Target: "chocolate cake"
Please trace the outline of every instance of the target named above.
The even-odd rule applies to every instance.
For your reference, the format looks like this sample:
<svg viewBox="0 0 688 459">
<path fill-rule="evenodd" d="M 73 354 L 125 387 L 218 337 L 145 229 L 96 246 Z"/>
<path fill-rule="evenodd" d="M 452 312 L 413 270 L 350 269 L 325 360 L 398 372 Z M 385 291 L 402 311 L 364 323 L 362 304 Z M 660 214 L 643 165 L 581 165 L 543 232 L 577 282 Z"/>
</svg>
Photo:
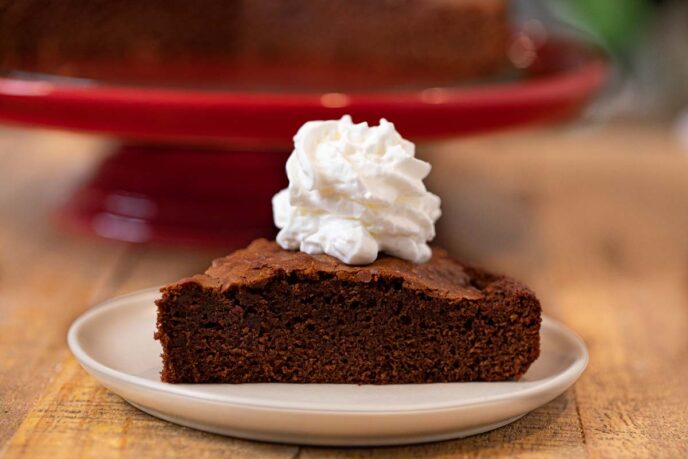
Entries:
<svg viewBox="0 0 688 459">
<path fill-rule="evenodd" d="M 191 2 L 185 0 L 151 1 L 125 0 L 114 2 L 94 0 L 0 0 L 0 66 L 5 70 L 25 70 L 93 78 L 175 78 L 184 74 L 200 79 L 232 80 L 237 74 L 245 79 L 265 77 L 260 71 L 250 72 L 243 68 L 262 62 L 280 63 L 287 67 L 305 68 L 304 73 L 319 73 L 334 66 L 337 73 L 342 65 L 370 77 L 389 73 L 390 67 L 401 73 L 434 69 L 435 73 L 453 79 L 470 78 L 495 72 L 504 65 L 508 30 L 506 0 L 210 0 Z"/>
<path fill-rule="evenodd" d="M 539 354 L 540 305 L 533 292 L 515 280 L 461 265 L 439 249 L 434 249 L 430 262 L 418 264 L 383 255 L 367 266 L 349 266 L 327 255 L 315 255 L 283 250 L 274 242 L 261 239 L 226 257 L 216 260 L 206 272 L 163 287 L 162 298 L 157 301 L 158 313 L 156 338 L 163 344 L 161 380 L 171 383 L 256 383 L 260 382 L 385 384 L 472 381 L 500 381 L 520 378 Z"/>
</svg>

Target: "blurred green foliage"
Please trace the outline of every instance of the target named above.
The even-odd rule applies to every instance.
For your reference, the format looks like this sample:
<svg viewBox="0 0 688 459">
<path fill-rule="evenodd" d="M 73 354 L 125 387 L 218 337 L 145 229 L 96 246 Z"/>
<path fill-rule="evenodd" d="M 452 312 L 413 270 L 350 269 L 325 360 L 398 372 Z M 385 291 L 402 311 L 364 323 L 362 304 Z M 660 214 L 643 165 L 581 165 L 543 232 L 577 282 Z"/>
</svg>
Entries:
<svg viewBox="0 0 688 459">
<path fill-rule="evenodd" d="M 585 24 L 601 38 L 611 49 L 619 51 L 632 45 L 645 28 L 653 13 L 653 4 L 647 0 L 563 0 L 567 7 Z"/>
</svg>

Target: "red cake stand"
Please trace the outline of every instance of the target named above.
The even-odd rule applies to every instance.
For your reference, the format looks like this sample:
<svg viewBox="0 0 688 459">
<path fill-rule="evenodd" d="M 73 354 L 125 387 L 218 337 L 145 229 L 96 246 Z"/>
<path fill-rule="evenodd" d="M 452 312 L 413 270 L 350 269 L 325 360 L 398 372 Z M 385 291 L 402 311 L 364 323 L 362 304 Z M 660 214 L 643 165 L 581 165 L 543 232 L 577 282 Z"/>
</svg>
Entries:
<svg viewBox="0 0 688 459">
<path fill-rule="evenodd" d="M 314 69 L 289 70 L 282 67 L 249 66 L 235 67 L 193 66 L 198 71 L 222 76 L 223 85 L 206 84 L 190 88 L 181 81 L 163 84 L 164 77 L 132 79 L 123 74 L 109 79 L 64 78 L 35 73 L 8 72 L 0 81 L 0 121 L 103 134 L 123 139 L 122 146 L 102 163 L 89 181 L 76 191 L 61 215 L 69 226 L 110 238 L 134 242 L 153 241 L 219 243 L 230 246 L 241 245 L 255 237 L 274 235 L 271 212 L 271 195 L 286 185 L 284 165 L 295 131 L 307 120 L 334 119 L 350 113 L 355 122 L 365 121 L 376 124 L 383 117 L 395 123 L 400 134 L 414 141 L 430 141 L 561 119 L 576 115 L 603 84 L 607 70 L 604 58 L 597 51 L 573 41 L 550 40 L 539 47 L 523 35 L 511 45 L 511 56 L 518 65 L 495 80 L 459 85 L 433 75 L 371 77 L 368 86 L 361 85 L 360 73 L 347 76 L 347 69 L 319 73 Z M 181 69 L 166 69 L 169 75 L 183 75 Z"/>
</svg>

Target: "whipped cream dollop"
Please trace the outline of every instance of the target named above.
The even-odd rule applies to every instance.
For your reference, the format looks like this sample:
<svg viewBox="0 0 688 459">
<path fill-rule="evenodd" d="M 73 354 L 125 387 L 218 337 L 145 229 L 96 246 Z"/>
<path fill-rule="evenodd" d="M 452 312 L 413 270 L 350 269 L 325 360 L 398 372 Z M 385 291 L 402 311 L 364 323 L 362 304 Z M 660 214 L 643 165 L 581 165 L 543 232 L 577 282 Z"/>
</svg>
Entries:
<svg viewBox="0 0 688 459">
<path fill-rule="evenodd" d="M 272 200 L 274 221 L 279 230 L 276 242 L 285 249 L 302 251 L 310 254 L 325 253 L 353 265 L 373 263 L 380 251 L 418 263 L 426 262 L 432 255 L 427 242 L 435 237 L 435 223 L 441 214 L 439 197 L 426 190 L 423 180 L 431 170 L 430 164 L 415 158 L 415 145 L 402 138 L 392 123 L 381 118 L 379 126 L 370 126 L 366 123 L 354 124 L 348 114 L 339 120 L 306 122 L 294 137 L 294 150 L 285 164 L 290 186 L 275 195 Z"/>
</svg>

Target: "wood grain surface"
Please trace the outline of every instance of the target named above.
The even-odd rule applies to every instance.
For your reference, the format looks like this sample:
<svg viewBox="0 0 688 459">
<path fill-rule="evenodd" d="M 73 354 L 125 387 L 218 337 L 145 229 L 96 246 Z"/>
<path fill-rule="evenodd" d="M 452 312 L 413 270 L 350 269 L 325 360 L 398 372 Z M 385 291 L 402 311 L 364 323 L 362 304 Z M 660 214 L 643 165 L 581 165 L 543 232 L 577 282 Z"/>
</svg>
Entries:
<svg viewBox="0 0 688 459">
<path fill-rule="evenodd" d="M 343 458 L 388 457 L 688 457 L 688 153 L 681 151 L 663 126 L 620 125 L 587 129 L 552 129 L 513 133 L 419 148 L 434 165 L 429 186 L 443 197 L 443 217 L 438 228 L 439 241 L 459 257 L 515 276 L 529 283 L 541 297 L 545 311 L 575 329 L 590 347 L 591 363 L 580 381 L 567 393 L 509 426 L 467 439 L 404 447 L 347 449 L 303 447 L 252 442 L 203 433 L 158 420 L 139 411 L 95 382 L 79 367 L 66 348 L 66 329 L 83 310 L 110 296 L 160 284 L 202 270 L 212 258 L 224 254 L 229 248 L 204 249 L 136 246 L 65 233 L 53 223 L 54 211 L 107 153 L 110 143 L 70 134 L 0 128 L 0 452 L 8 458 L 145 457 L 258 457 Z"/>
</svg>

